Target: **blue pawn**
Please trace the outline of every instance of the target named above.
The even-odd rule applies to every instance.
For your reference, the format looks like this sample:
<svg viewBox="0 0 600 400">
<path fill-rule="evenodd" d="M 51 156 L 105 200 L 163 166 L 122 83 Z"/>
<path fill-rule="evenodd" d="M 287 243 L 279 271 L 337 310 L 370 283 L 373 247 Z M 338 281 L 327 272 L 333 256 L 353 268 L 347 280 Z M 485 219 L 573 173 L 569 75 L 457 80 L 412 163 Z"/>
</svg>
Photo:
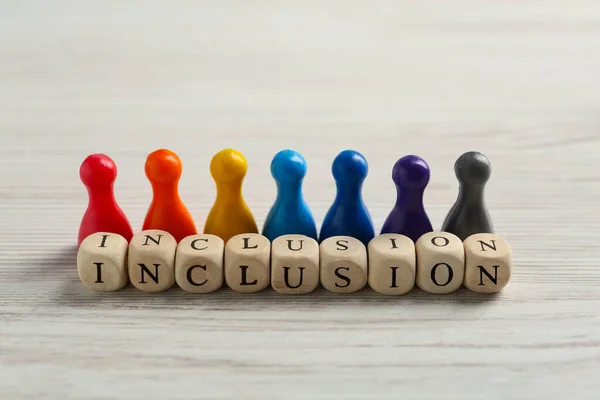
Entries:
<svg viewBox="0 0 600 400">
<path fill-rule="evenodd" d="M 344 150 L 336 157 L 332 165 L 332 173 L 336 182 L 337 192 L 336 198 L 326 215 L 321 229 L 320 236 L 321 241 L 333 236 L 343 235 L 353 237 L 361 241 L 367 246 L 369 242 L 375 235 L 374 229 L 371 218 L 362 198 L 362 185 L 368 173 L 368 165 L 366 160 L 360 153 L 350 150 Z"/>
<path fill-rule="evenodd" d="M 263 229 L 263 235 L 272 241 L 278 237 L 287 234 L 301 234 L 317 240 L 317 230 L 313 216 L 303 198 L 302 191 L 302 183 L 307 171 L 306 161 L 300 154 L 292 150 L 283 150 L 276 154 L 271 163 L 271 173 L 277 185 L 277 197 L 266 218 Z"/>
<path fill-rule="evenodd" d="M 432 225 L 424 208 L 423 201 L 423 197 L 424 191 L 430 179 L 430 170 L 428 164 L 421 158 L 413 155 L 409 155 L 402 158 L 395 163 L 392 173 L 392 177 L 397 189 L 397 198 L 396 203 L 383 225 L 381 234 L 388 233 L 395 233 L 404 235 L 416 242 L 422 235 L 433 230 Z"/>
</svg>

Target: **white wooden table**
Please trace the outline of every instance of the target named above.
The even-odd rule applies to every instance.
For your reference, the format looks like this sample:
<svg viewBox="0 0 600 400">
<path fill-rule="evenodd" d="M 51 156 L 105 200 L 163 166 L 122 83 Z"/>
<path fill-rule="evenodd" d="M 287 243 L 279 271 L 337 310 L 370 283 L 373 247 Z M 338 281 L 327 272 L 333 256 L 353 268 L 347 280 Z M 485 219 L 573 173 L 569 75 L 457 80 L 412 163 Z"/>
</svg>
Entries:
<svg viewBox="0 0 600 400">
<path fill-rule="evenodd" d="M 596 1 L 399 1 L 118 1 L 99 2 L 0 1 L 0 165 L 0 399 L 399 399 L 597 399 L 600 393 L 600 185 L 600 3 Z M 294 148 L 306 157 L 309 167 L 303 191 L 319 225 L 336 192 L 329 167 L 336 154 L 347 147 L 362 152 L 371 165 L 363 193 L 378 231 L 396 199 L 390 168 L 399 157 L 413 153 L 428 160 L 433 177 L 425 195 L 427 211 L 438 230 L 458 191 L 452 164 L 463 151 L 482 150 L 494 165 L 486 197 L 497 231 L 514 246 L 514 279 L 499 296 L 477 296 L 466 291 L 437 297 L 417 291 L 395 298 L 379 296 L 367 289 L 355 295 L 335 295 L 321 290 L 305 297 L 284 297 L 269 290 L 252 296 L 224 290 L 207 295 L 193 295 L 176 288 L 161 294 L 145 294 L 130 288 L 118 293 L 96 294 L 85 289 L 76 276 L 74 242 L 88 198 L 78 175 L 79 164 L 91 152 L 107 153 L 118 163 L 117 199 L 138 231 L 152 196 L 142 167 L 147 154 L 160 147 L 176 151 L 185 163 L 180 192 L 201 229 L 216 193 L 207 167 L 213 154 L 227 146 L 243 151 L 250 165 L 243 192 L 260 226 L 274 200 L 275 186 L 269 171 L 270 160 L 279 149 Z"/>
</svg>

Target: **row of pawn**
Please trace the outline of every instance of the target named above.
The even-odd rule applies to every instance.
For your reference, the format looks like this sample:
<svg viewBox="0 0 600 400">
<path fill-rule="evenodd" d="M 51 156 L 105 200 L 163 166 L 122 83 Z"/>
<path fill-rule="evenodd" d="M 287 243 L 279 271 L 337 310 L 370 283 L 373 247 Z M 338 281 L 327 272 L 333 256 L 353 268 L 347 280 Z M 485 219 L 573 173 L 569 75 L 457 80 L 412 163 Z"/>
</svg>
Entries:
<svg viewBox="0 0 600 400">
<path fill-rule="evenodd" d="M 332 172 L 337 188 L 337 194 L 325 217 L 319 234 L 313 216 L 303 197 L 302 183 L 307 171 L 306 161 L 297 151 L 281 150 L 272 160 L 271 173 L 277 185 L 277 197 L 265 220 L 262 233 L 269 241 L 286 234 L 304 235 L 320 242 L 334 236 L 348 236 L 358 239 L 366 246 L 375 236 L 374 226 L 362 196 L 362 185 L 368 173 L 368 165 L 364 156 L 354 150 L 343 150 L 333 161 Z M 219 236 L 224 242 L 241 233 L 260 233 L 254 218 L 242 195 L 242 184 L 248 168 L 247 161 L 241 153 L 233 149 L 224 149 L 215 155 L 210 164 L 210 172 L 216 184 L 216 199 L 204 224 L 204 233 Z M 178 186 L 182 171 L 181 159 L 173 152 L 165 148 L 150 153 L 145 162 L 145 173 L 152 186 L 153 198 L 143 223 L 143 230 L 157 229 L 168 232 L 179 242 L 184 238 L 198 233 L 195 223 L 179 195 Z M 78 244 L 91 235 L 98 232 L 117 233 L 129 241 L 133 235 L 131 224 L 116 201 L 113 190 L 117 174 L 116 164 L 108 155 L 92 154 L 85 159 L 80 168 L 80 178 L 87 188 L 89 196 L 88 206 L 80 224 Z M 484 187 L 491 174 L 490 161 L 480 152 L 466 152 L 455 162 L 455 173 L 460 184 L 458 198 L 445 219 L 441 230 L 456 235 L 461 241 L 476 233 L 493 233 L 492 223 L 484 201 Z M 423 204 L 423 193 L 430 179 L 430 169 L 426 161 L 416 155 L 409 155 L 397 160 L 392 171 L 392 177 L 397 189 L 397 199 L 382 228 L 381 234 L 400 234 L 416 241 L 423 235 L 434 230 Z"/>
</svg>

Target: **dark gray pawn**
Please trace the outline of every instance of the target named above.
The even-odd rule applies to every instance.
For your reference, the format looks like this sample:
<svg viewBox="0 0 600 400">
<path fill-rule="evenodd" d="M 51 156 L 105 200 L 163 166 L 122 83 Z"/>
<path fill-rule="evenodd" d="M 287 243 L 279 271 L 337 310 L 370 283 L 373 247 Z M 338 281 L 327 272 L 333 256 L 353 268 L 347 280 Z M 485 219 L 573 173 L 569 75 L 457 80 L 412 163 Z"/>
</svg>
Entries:
<svg viewBox="0 0 600 400">
<path fill-rule="evenodd" d="M 484 194 L 485 186 L 491 175 L 491 166 L 489 160 L 482 154 L 478 152 L 467 152 L 457 159 L 454 167 L 456 176 L 459 182 L 459 194 L 457 200 L 454 205 L 450 210 L 442 226 L 442 231 L 449 232 L 454 234 L 464 241 L 468 237 L 477 233 L 493 233 L 493 225 L 489 213 L 485 204 L 485 196 Z"/>
</svg>

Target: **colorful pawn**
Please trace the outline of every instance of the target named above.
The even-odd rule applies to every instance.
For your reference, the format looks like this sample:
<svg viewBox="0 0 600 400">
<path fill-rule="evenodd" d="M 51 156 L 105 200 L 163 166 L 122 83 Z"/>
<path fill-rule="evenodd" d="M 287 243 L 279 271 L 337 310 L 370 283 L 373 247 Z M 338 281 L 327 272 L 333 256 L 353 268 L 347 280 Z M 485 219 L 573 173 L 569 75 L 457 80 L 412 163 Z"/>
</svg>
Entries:
<svg viewBox="0 0 600 400">
<path fill-rule="evenodd" d="M 485 186 L 491 175 L 491 166 L 489 160 L 481 153 L 472 151 L 464 154 L 457 159 L 454 167 L 456 176 L 459 182 L 459 192 L 457 200 L 449 212 L 442 226 L 442 231 L 449 232 L 454 234 L 464 241 L 471 235 L 479 233 L 494 233 L 492 221 L 486 206 L 484 192 Z"/>
<path fill-rule="evenodd" d="M 307 171 L 306 161 L 300 154 L 292 150 L 283 150 L 276 154 L 271 163 L 271 173 L 277 185 L 277 197 L 274 204 L 267 215 L 263 229 L 263 235 L 272 241 L 278 237 L 287 234 L 298 234 L 310 237 L 317 240 L 317 229 L 312 213 L 305 202 L 302 193 L 302 183 Z"/>
<path fill-rule="evenodd" d="M 178 191 L 178 185 L 182 172 L 182 162 L 174 152 L 164 149 L 160 149 L 153 152 L 147 157 L 145 165 L 145 173 L 152 186 L 153 198 L 143 225 L 143 230 L 154 229 L 168 231 L 178 242 L 184 238 L 197 233 L 194 221 L 188 210 L 180 198 Z"/>
<path fill-rule="evenodd" d="M 392 177 L 397 189 L 397 199 L 394 207 L 388 216 L 381 230 L 381 234 L 390 233 L 402 234 L 410 238 L 415 242 L 424 234 L 433 230 L 432 225 L 423 205 L 423 197 L 424 191 L 430 179 L 430 170 L 428 164 L 421 158 L 413 155 L 409 155 L 402 158 L 395 163 L 392 172 Z"/>
<path fill-rule="evenodd" d="M 82 163 L 80 167 L 80 178 L 87 190 L 89 198 L 88 205 L 81 222 L 78 237 L 78 247 L 84 239 L 94 233 L 101 232 L 115 233 L 122 236 L 129 242 L 133 235 L 132 228 L 126 216 L 115 200 L 114 191 L 114 185 L 117 175 L 117 168 L 113 160 L 105 154 L 91 154 Z"/>
<path fill-rule="evenodd" d="M 334 202 L 327 213 L 320 231 L 319 240 L 322 241 L 330 237 L 339 235 L 355 237 L 366 245 L 375 235 L 371 217 L 362 197 L 362 189 L 363 183 L 368 173 L 368 165 L 364 156 L 353 150 L 343 150 L 335 159 L 332 165 L 332 173 L 336 182 L 337 192 Z"/>
<path fill-rule="evenodd" d="M 242 184 L 248 168 L 247 161 L 239 151 L 232 149 L 224 149 L 214 156 L 210 165 L 211 174 L 215 182 L 217 193 L 215 203 L 211 209 L 205 224 L 204 233 L 218 236 L 226 242 L 235 235 L 243 233 L 258 233 L 258 228 L 254 218 L 242 195 Z"/>
</svg>

